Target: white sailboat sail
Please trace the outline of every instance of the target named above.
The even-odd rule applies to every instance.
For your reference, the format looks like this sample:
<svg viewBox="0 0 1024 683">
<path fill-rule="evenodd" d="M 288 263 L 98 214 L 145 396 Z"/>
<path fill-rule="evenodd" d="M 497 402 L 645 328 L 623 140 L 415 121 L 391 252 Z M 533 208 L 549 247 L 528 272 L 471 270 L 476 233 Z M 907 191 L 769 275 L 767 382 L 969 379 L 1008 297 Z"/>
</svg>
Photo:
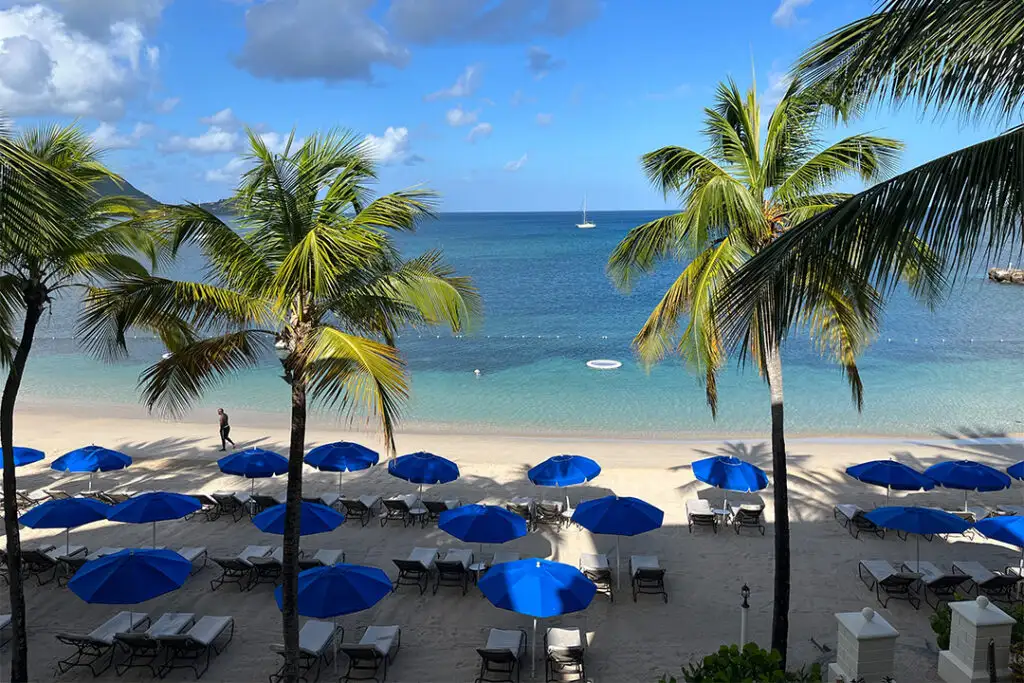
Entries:
<svg viewBox="0 0 1024 683">
<path fill-rule="evenodd" d="M 583 201 L 583 212 L 582 222 L 576 225 L 577 228 L 582 229 L 591 229 L 596 227 L 595 223 L 588 221 L 586 211 L 586 194 Z"/>
</svg>

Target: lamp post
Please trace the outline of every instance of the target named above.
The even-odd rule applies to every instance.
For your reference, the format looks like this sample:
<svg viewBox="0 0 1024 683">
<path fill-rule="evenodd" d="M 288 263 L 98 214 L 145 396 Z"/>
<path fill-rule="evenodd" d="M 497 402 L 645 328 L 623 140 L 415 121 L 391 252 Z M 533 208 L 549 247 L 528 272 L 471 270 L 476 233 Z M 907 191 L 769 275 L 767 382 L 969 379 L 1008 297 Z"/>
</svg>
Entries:
<svg viewBox="0 0 1024 683">
<path fill-rule="evenodd" d="M 747 629 L 749 606 L 748 599 L 750 595 L 750 589 L 748 585 L 744 584 L 741 589 L 741 595 L 743 599 L 741 606 L 740 640 L 740 650 L 747 642 Z"/>
</svg>

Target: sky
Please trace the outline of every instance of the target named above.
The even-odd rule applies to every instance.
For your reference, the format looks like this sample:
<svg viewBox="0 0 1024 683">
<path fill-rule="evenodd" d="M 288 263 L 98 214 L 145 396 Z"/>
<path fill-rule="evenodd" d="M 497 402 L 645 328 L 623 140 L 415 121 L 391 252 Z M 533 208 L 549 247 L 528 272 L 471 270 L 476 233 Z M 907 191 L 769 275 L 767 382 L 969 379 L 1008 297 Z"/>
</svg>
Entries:
<svg viewBox="0 0 1024 683">
<path fill-rule="evenodd" d="M 731 77 L 744 89 L 755 86 L 767 108 L 786 85 L 786 73 L 800 52 L 831 30 L 873 11 L 867 0 L 335 0 L 0 0 L 0 109 L 17 127 L 77 120 L 106 151 L 106 164 L 139 188 L 164 202 L 209 201 L 227 197 L 245 166 L 246 126 L 278 150 L 288 138 L 341 127 L 365 142 L 379 160 L 379 192 L 419 185 L 439 191 L 442 211 L 578 210 L 585 195 L 592 211 L 672 208 L 645 180 L 638 161 L 643 153 L 671 144 L 702 150 L 701 117 L 719 81 Z M 851 126 L 851 132 L 872 131 L 906 141 L 904 169 L 992 135 L 998 128 L 879 108 Z"/>
</svg>

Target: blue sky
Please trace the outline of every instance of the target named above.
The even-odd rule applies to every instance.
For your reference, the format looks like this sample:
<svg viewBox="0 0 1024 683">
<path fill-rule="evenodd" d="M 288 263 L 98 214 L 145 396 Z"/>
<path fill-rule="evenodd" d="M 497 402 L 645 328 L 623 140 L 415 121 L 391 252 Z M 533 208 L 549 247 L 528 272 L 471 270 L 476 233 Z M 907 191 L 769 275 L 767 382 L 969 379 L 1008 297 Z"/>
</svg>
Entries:
<svg viewBox="0 0 1024 683">
<path fill-rule="evenodd" d="M 20 125 L 77 118 L 108 150 L 108 165 L 161 201 L 207 201 L 227 196 L 243 165 L 243 125 L 254 127 L 272 145 L 280 145 L 293 127 L 298 136 L 340 125 L 369 138 L 380 158 L 381 191 L 423 183 L 443 194 L 442 210 L 575 210 L 586 192 L 594 210 L 664 208 L 665 204 L 640 173 L 638 157 L 667 143 L 701 148 L 700 115 L 720 80 L 732 75 L 744 89 L 753 83 L 770 100 L 795 57 L 820 35 L 872 10 L 870 0 L 734 0 L 714 2 L 675 0 L 43 0 L 33 2 L 0 0 L 0 107 Z M 905 168 L 991 135 L 992 126 L 969 127 L 887 110 L 873 113 L 853 126 L 906 140 Z"/>
</svg>

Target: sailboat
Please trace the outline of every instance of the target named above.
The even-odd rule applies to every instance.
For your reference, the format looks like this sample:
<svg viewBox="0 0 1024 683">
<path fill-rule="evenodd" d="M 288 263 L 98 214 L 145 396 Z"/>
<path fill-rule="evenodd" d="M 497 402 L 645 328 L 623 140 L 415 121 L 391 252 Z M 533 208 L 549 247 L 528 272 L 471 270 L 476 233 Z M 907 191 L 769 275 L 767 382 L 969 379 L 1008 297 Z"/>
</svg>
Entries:
<svg viewBox="0 0 1024 683">
<path fill-rule="evenodd" d="M 582 229 L 592 229 L 596 227 L 595 223 L 588 221 L 586 213 L 586 196 L 584 196 L 583 205 L 583 212 L 582 223 L 576 225 L 577 228 Z"/>
</svg>

